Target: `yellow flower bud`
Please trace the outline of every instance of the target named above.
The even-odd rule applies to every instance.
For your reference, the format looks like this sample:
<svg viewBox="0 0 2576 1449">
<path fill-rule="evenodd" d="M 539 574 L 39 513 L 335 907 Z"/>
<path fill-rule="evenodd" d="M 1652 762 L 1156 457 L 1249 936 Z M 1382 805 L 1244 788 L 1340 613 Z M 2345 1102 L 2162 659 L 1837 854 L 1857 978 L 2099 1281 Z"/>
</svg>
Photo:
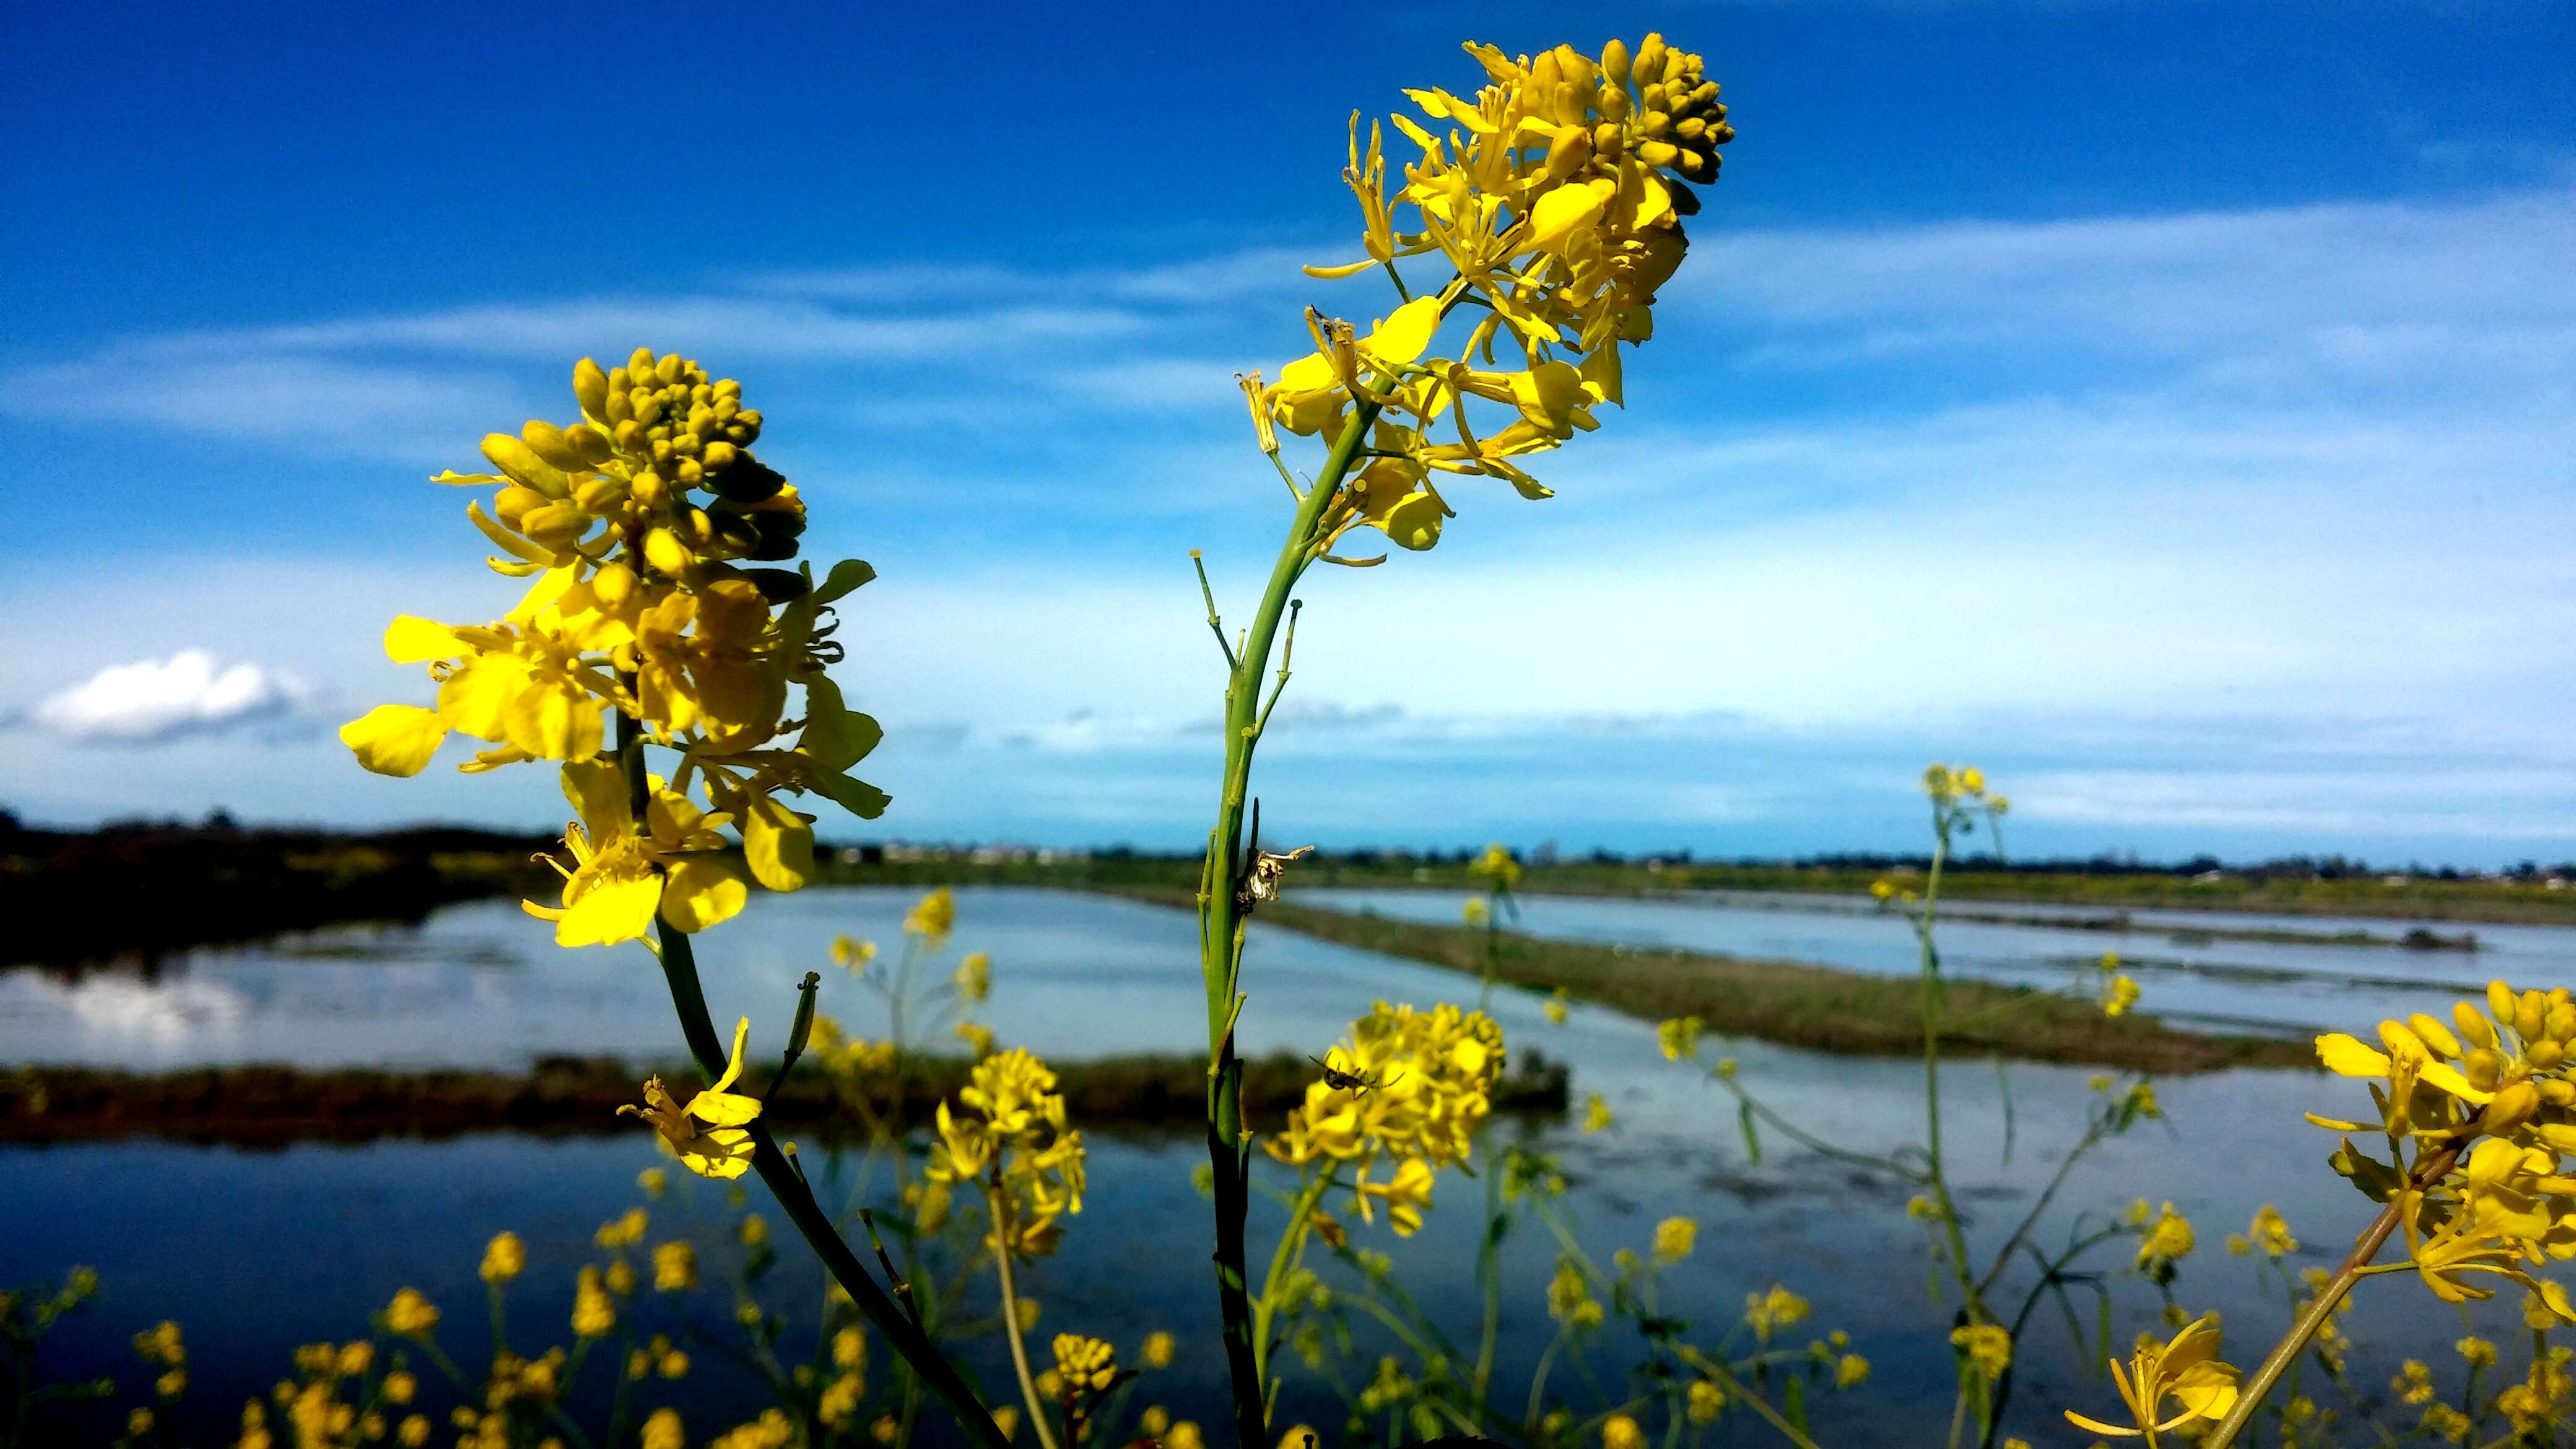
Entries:
<svg viewBox="0 0 2576 1449">
<path fill-rule="evenodd" d="M 2487 989 L 2487 998 L 2492 1016 L 2498 1023 L 2510 1025 L 2515 1013 L 2515 998 L 2508 984 L 2500 979 L 2490 980 Z"/>
<path fill-rule="evenodd" d="M 2453 1016 L 2462 1039 L 2479 1048 L 2493 1048 L 2496 1043 L 2494 1027 L 2470 1002 L 2462 1001 L 2454 1004 Z"/>
<path fill-rule="evenodd" d="M 1631 70 L 1631 57 L 1625 43 L 1614 37 L 1605 45 L 1600 62 L 1602 71 L 1612 84 L 1624 87 L 1628 82 Z"/>
<path fill-rule="evenodd" d="M 595 419 L 606 420 L 610 386 L 609 377 L 592 358 L 585 357 L 576 364 L 573 371 L 573 388 L 584 414 Z"/>
<path fill-rule="evenodd" d="M 677 577 L 685 575 L 695 564 L 695 556 L 669 528 L 656 528 L 647 534 L 644 547 L 645 558 L 654 569 L 668 576 Z"/>
<path fill-rule="evenodd" d="M 2509 1083 L 2497 1091 L 2493 1099 L 2487 1103 L 2479 1118 L 2480 1130 L 2500 1137 L 2526 1122 L 2536 1113 L 2540 1103 L 2539 1091 L 2529 1081 Z"/>
</svg>

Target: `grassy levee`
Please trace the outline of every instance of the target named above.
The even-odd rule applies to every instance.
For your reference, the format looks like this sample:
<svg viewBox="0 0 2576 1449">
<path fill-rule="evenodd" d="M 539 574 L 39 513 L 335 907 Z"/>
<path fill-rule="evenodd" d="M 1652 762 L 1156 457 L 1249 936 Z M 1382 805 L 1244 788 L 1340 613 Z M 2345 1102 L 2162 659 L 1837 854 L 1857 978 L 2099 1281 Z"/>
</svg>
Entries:
<svg viewBox="0 0 2576 1449">
<path fill-rule="evenodd" d="M 2392 886 L 2379 877 L 2323 879 L 2236 871 L 2211 881 L 2169 872 L 1983 868 L 1973 863 L 1944 871 L 1944 900 L 2007 902 L 2120 910 L 2206 911 L 2576 926 L 2576 889 L 2552 890 L 2537 882 L 2408 878 Z M 1647 864 L 1567 861 L 1526 867 L 1521 889 L 1529 893 L 1654 898 L 1707 890 L 1844 895 L 1864 903 L 1874 881 L 1920 884 L 1920 870 L 1900 865 L 1883 868 L 1816 864 Z M 978 860 L 962 855 L 932 855 L 860 865 L 825 864 L 822 878 L 836 883 L 898 885 L 1025 885 L 1080 889 L 1194 886 L 1197 860 L 1145 855 L 1098 855 L 1082 858 Z M 1408 856 L 1326 856 L 1301 862 L 1291 880 L 1297 887 L 1479 889 L 1464 861 L 1425 862 Z M 2230 929 L 2229 937 L 2354 945 L 2407 943 L 2366 941 L 2350 935 Z"/>
<path fill-rule="evenodd" d="M 82 1067 L 0 1068 L 0 1143 L 73 1142 L 140 1136 L 255 1146 L 312 1140 L 363 1141 L 389 1137 L 440 1138 L 493 1129 L 564 1136 L 646 1132 L 615 1109 L 640 1098 L 641 1071 L 607 1058 L 550 1058 L 524 1073 L 454 1070 L 303 1069 L 258 1065 L 141 1073 Z M 1206 1062 L 1199 1056 L 1142 1054 L 1053 1064 L 1072 1117 L 1086 1128 L 1196 1124 L 1204 1117 Z M 765 1114 L 775 1125 L 824 1142 L 845 1140 L 866 1130 L 823 1071 L 807 1067 L 766 1097 Z M 900 1073 L 866 1080 L 865 1096 L 881 1112 L 898 1103 L 915 1124 L 967 1081 L 969 1063 L 957 1057 L 914 1058 Z M 1247 1108 L 1273 1121 L 1301 1099 L 1318 1072 L 1309 1060 L 1285 1053 L 1247 1060 L 1244 1087 Z M 1533 1058 L 1517 1062 L 1495 1091 L 1496 1109 L 1516 1113 L 1561 1113 L 1569 1097 L 1566 1069 Z M 682 1098 L 700 1082 L 692 1069 L 664 1072 Z"/>
<path fill-rule="evenodd" d="M 1569 996 L 1648 1019 L 1697 1014 L 1712 1032 L 1828 1052 L 1870 1055 L 1913 1055 L 1921 1052 L 1920 983 L 1911 975 L 1881 977 L 1804 964 L 1547 939 L 1507 931 L 1496 933 L 1495 979 L 1514 988 L 1542 991 L 1562 987 Z M 2198 1033 L 2169 1027 L 2151 1016 L 2109 1018 L 2088 1002 L 2012 986 L 1955 979 L 1945 982 L 1945 1049 L 1960 1053 L 2165 1073 L 2197 1072 L 2244 1066 L 2316 1066 L 2307 1041 Z M 1484 933 L 1461 926 L 1431 925 L 1301 906 L 1292 900 L 1264 905 L 1256 922 L 1335 943 L 1480 976 L 1484 968 Z M 1188 909 L 1189 891 L 1129 887 L 1116 894 Z"/>
</svg>

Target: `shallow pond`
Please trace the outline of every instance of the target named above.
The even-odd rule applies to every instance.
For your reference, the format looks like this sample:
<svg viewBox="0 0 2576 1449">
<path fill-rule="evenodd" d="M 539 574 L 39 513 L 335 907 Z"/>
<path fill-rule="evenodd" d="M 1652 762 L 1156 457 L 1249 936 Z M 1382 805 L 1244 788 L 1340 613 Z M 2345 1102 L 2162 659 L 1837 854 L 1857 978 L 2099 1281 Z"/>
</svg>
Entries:
<svg viewBox="0 0 2576 1449">
<path fill-rule="evenodd" d="M 528 1237 L 532 1267 L 512 1319 L 514 1338 L 560 1338 L 572 1266 L 592 1258 L 591 1229 L 637 1199 L 633 1175 L 655 1157 L 641 1137 L 554 1140 L 492 1135 L 260 1151 L 145 1142 L 0 1150 L 0 1285 L 54 1278 L 75 1261 L 99 1268 L 106 1295 L 58 1340 L 68 1371 L 134 1373 L 125 1337 L 166 1314 L 192 1330 L 198 1411 L 210 1427 L 281 1375 L 293 1344 L 351 1335 L 400 1285 L 416 1285 L 449 1309 L 443 1339 L 469 1363 L 484 1341 L 474 1267 L 485 1237 L 506 1226 Z M 1589 1248 L 1644 1247 L 1656 1221 L 1677 1212 L 1703 1221 L 1698 1255 L 1668 1275 L 1663 1310 L 1714 1325 L 1733 1319 L 1748 1293 L 1782 1281 L 1815 1302 L 1794 1340 L 1842 1327 L 1877 1368 L 1866 1389 L 1816 1403 L 1825 1443 L 1940 1443 L 1947 1425 L 1949 1308 L 1932 1302 L 1906 1185 L 1853 1172 L 1769 1135 L 1757 1164 L 1702 1066 L 1661 1060 L 1650 1024 L 1586 1006 L 1550 1026 L 1532 993 L 1504 992 L 1492 1005 L 1513 1044 L 1572 1064 L 1576 1093 L 1602 1093 L 1618 1121 L 1599 1134 L 1566 1121 L 1497 1123 L 1563 1160 Z M 677 1054 L 657 971 L 642 950 L 563 952 L 505 902 L 452 907 L 416 930 L 352 930 L 168 961 L 157 974 L 0 975 L 0 1059 L 109 1062 L 515 1063 L 542 1052 Z M 2191 1309 L 2223 1309 L 2239 1353 L 2286 1320 L 2285 1305 L 2260 1296 L 2255 1268 L 2219 1246 L 2265 1202 L 2279 1204 L 2306 1244 L 2296 1265 L 2331 1263 L 2369 1208 L 2323 1166 L 2331 1139 L 2300 1121 L 2301 1110 L 2351 1110 L 2357 1089 L 2308 1072 L 2235 1072 L 2161 1082 L 2169 1124 L 2147 1123 L 2079 1167 L 2040 1241 L 2062 1240 L 2076 1213 L 2171 1198 L 2201 1232 L 2176 1292 Z M 1204 1041 L 1186 914 L 1054 891 L 961 890 L 957 948 L 992 952 L 996 994 L 982 1013 L 1006 1042 L 1064 1058 Z M 1129 1346 L 1154 1327 L 1211 1342 L 1205 1204 L 1189 1184 L 1193 1138 L 1093 1132 L 1090 1203 L 1031 1289 L 1046 1305 L 1045 1331 L 1084 1328 Z M 2091 1100 L 2087 1070 L 1964 1062 L 1944 1072 L 1950 1163 L 1982 1253 L 2030 1207 Z M 825 1007 L 868 1035 L 884 1031 L 873 997 L 826 959 L 836 933 L 892 941 L 913 893 L 857 889 L 770 898 L 709 940 L 704 963 L 716 1011 L 778 1021 L 805 969 L 827 972 Z M 1256 930 L 1243 1032 L 1248 1048 L 1320 1049 L 1373 999 L 1473 1002 L 1476 984 L 1462 975 Z M 1707 1047 L 1737 1057 L 1741 1079 L 1801 1126 L 1857 1151 L 1887 1153 L 1922 1136 L 1920 1062 L 1832 1057 L 1750 1043 Z M 1359 1243 L 1390 1250 L 1423 1306 L 1463 1337 L 1476 1317 L 1472 1270 L 1481 1184 L 1447 1175 L 1424 1232 L 1406 1243 L 1352 1222 Z M 2373 1389 L 2406 1353 L 2443 1360 L 2461 1326 L 2410 1281 L 2367 1284 L 2357 1382 Z M 2051 1326 L 2027 1345 L 2011 1422 L 2040 1445 L 2066 1440 L 2055 1406 L 2108 1407 L 2108 1392 Z M 1534 1229 L 1508 1243 L 1500 1383 L 1522 1385 L 1553 1328 L 1541 1306 L 1554 1252 Z M 682 1399 L 702 1431 L 756 1408 L 757 1387 L 709 1342 Z M 1202 1348 L 1155 1380 L 1154 1397 L 1205 1420 L 1218 1414 L 1220 1364 Z M 2153 1322 L 2153 1289 L 2117 1283 L 2119 1340 Z M 817 1277 L 792 1242 L 776 1271 L 811 1307 Z M 721 1216 L 721 1194 L 690 1183 L 703 1218 Z M 1307 1382 L 1291 1412 L 1328 1413 Z M 1594 1362 L 1614 1371 L 1626 1348 L 1614 1336 Z M 726 1305 L 706 1296 L 698 1313 L 712 1332 Z M 663 1206 L 656 1237 L 685 1222 Z M 989 1337 L 977 1363 L 999 1373 Z"/>
<path fill-rule="evenodd" d="M 2125 931 L 2077 927 L 2072 919 L 2105 914 L 1981 900 L 1957 904 L 1960 911 L 2066 918 L 2065 926 L 1950 919 L 1938 923 L 1937 939 L 1946 973 L 2051 989 L 2090 979 L 2105 951 L 2115 951 L 2145 993 L 2139 1009 L 2183 1023 L 2267 1031 L 2361 1030 L 2381 1018 L 2425 1009 L 2446 1016 L 2450 1000 L 2480 995 L 2487 980 L 2501 976 L 2521 987 L 2576 987 L 2576 927 L 2423 922 L 2191 912 L 2129 912 Z M 1913 974 L 1918 967 L 1914 935 L 1905 918 L 1849 897 L 1706 892 L 1659 900 L 1524 894 L 1507 926 L 1537 935 L 1815 963 L 1877 974 Z M 1455 923 L 1468 896 L 1455 890 L 1325 890 L 1299 892 L 1298 903 L 1417 921 Z M 2474 930 L 2476 951 L 2232 938 L 2230 933 L 2297 932 L 2325 936 L 2354 930 L 2391 940 L 2418 926 L 2450 938 Z"/>
</svg>

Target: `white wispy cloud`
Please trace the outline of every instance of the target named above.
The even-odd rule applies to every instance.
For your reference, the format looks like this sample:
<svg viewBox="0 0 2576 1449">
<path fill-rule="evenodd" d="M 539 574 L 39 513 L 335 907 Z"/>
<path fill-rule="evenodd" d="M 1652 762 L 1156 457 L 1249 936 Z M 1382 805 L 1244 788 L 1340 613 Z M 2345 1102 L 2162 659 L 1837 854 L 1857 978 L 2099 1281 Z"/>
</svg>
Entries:
<svg viewBox="0 0 2576 1449">
<path fill-rule="evenodd" d="M 307 692 L 293 676 L 246 662 L 219 668 L 213 654 L 191 648 L 159 660 L 146 660 L 104 668 L 82 683 L 43 698 L 29 713 L 34 723 L 69 741 L 100 744 L 154 744 L 190 734 L 210 733 L 275 719 L 291 712 Z"/>
</svg>

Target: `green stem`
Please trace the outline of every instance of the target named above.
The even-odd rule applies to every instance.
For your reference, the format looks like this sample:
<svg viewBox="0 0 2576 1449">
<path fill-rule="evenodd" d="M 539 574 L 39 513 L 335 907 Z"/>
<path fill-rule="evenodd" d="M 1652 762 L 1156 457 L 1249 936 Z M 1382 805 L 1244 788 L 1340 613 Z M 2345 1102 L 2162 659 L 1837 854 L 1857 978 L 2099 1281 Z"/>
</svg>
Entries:
<svg viewBox="0 0 2576 1449">
<path fill-rule="evenodd" d="M 1009 1449 L 1009 1443 L 959 1373 L 873 1278 L 844 1241 L 800 1173 L 779 1148 L 766 1122 L 756 1118 L 747 1128 L 754 1146 L 753 1167 L 829 1271 L 886 1341 L 949 1407 L 967 1438 L 980 1449 Z M 710 1083 L 724 1072 L 730 1051 L 712 1024 L 689 937 L 657 919 L 658 954 L 689 1051 Z M 619 715 L 616 746 L 628 784 L 634 817 L 641 821 L 649 794 L 641 734 L 631 716 Z"/>
<path fill-rule="evenodd" d="M 1963 1304 L 1974 1322 L 1988 1322 L 1979 1291 L 1968 1264 L 1966 1245 L 1943 1167 L 1943 1120 L 1939 1080 L 1942 998 L 1938 959 L 1933 940 L 1933 926 L 1949 837 L 1946 808 L 1936 802 L 1936 838 L 1918 923 L 1927 1124 L 1927 1183 L 1935 1198 Z"/>
<path fill-rule="evenodd" d="M 1201 883 L 1201 964 L 1207 1002 L 1210 1063 L 1207 1142 L 1213 1174 L 1215 1262 L 1222 1330 L 1233 1394 L 1237 1438 L 1243 1449 L 1258 1449 L 1268 1441 L 1260 1361 L 1245 1277 L 1245 1223 L 1249 1207 L 1250 1137 L 1241 1118 L 1241 1066 L 1233 1036 L 1244 914 L 1237 898 L 1249 777 L 1258 735 L 1260 684 L 1294 586 L 1315 553 L 1316 534 L 1380 409 L 1361 401 L 1337 438 L 1318 478 L 1301 501 L 1225 689 L 1225 774 Z"/>
<path fill-rule="evenodd" d="M 1299 1255 L 1309 1230 L 1308 1221 L 1331 1182 L 1330 1173 L 1318 1173 L 1302 1188 L 1289 1207 L 1290 1216 L 1274 1252 L 1260 1296 L 1254 1303 L 1253 1338 L 1257 1368 L 1266 1391 L 1272 1325 L 1281 1286 Z"/>
<path fill-rule="evenodd" d="M 1498 1346 L 1501 1312 L 1501 1285 L 1499 1273 L 1499 1246 L 1506 1226 L 1501 1199 L 1501 1181 L 1505 1167 L 1499 1162 L 1488 1162 L 1485 1176 L 1486 1200 L 1485 1229 L 1478 1259 L 1478 1273 L 1483 1299 L 1483 1313 L 1478 1352 L 1472 1380 L 1475 1402 L 1485 1404 Z"/>
<path fill-rule="evenodd" d="M 1042 1449 L 1056 1449 L 1055 1439 L 1048 1425 L 1045 1405 L 1036 1387 L 1026 1352 L 1007 1231 L 1010 1209 L 997 1182 L 986 1186 L 987 1206 L 994 1225 L 995 1256 L 1005 1336 L 1022 1396 L 1027 1406 L 1034 1435 Z M 994 1169 L 997 1179 L 1000 1167 L 997 1159 Z"/>
<path fill-rule="evenodd" d="M 2397 1224 L 2403 1192 L 2393 1196 L 2356 1242 L 2356 1246 L 2311 1305 L 2244 1384 L 2230 1412 L 2202 1443 L 2202 1449 L 2227 1449 L 2252 1420 L 2285 1371 L 2296 1362 L 2376 1256 Z M 2461 1149 L 2455 1143 L 2419 1163 L 2408 1186 L 2418 1188 L 2440 1180 L 2457 1160 Z"/>
</svg>

